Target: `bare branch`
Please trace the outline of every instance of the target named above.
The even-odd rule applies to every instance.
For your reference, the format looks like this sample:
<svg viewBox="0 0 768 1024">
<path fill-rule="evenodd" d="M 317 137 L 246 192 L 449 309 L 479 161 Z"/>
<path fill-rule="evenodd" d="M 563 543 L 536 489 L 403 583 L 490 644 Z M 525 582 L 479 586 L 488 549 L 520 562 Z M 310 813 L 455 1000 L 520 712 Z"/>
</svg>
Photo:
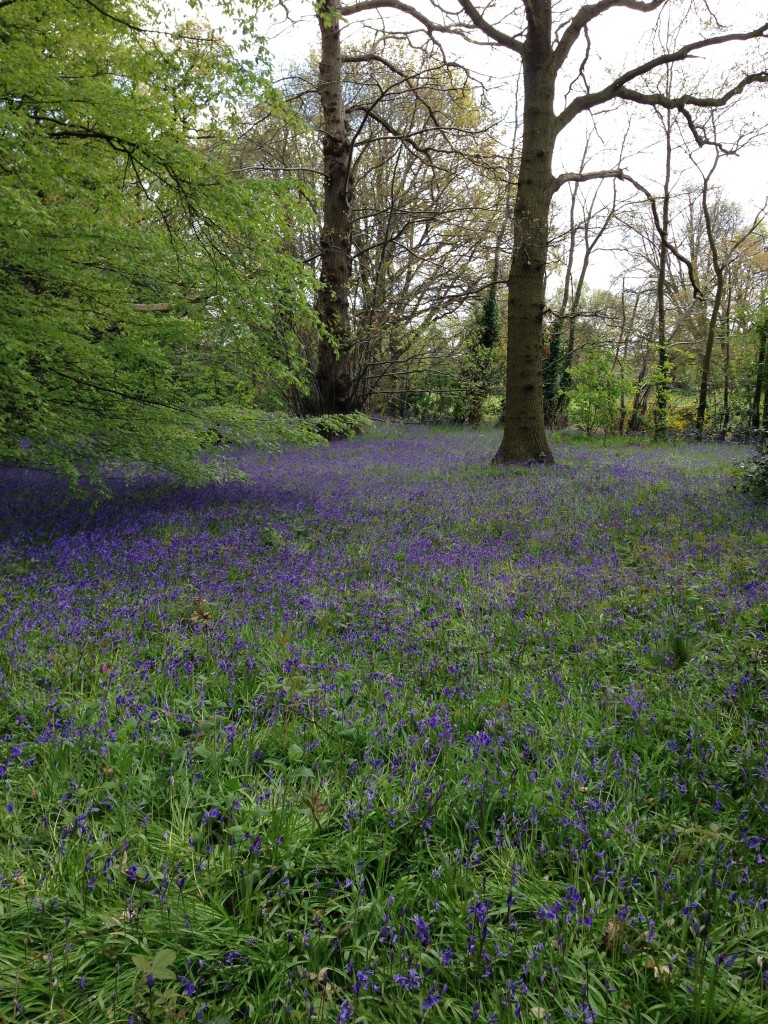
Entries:
<svg viewBox="0 0 768 1024">
<path fill-rule="evenodd" d="M 734 98 L 739 95 L 750 85 L 768 82 L 768 71 L 746 75 L 736 85 L 717 97 L 702 97 L 688 94 L 672 97 L 660 93 L 646 94 L 635 90 L 622 88 L 617 92 L 617 98 L 625 99 L 639 104 L 665 108 L 671 110 L 678 110 L 684 117 L 698 146 L 714 145 L 723 153 L 731 152 L 709 139 L 696 125 L 687 107 L 711 110 L 724 107 Z"/>
<path fill-rule="evenodd" d="M 577 98 L 567 105 L 557 119 L 557 128 L 559 132 L 578 115 L 584 111 L 620 98 L 648 105 L 664 105 L 678 109 L 687 104 L 692 106 L 709 107 L 722 106 L 752 83 L 768 81 L 768 73 L 747 74 L 721 97 L 707 97 L 687 96 L 670 98 L 659 94 L 647 94 L 626 88 L 628 83 L 658 68 L 681 62 L 703 49 L 731 42 L 743 42 L 768 37 L 768 22 L 749 32 L 729 33 L 689 43 L 670 53 L 662 54 L 622 74 L 602 89 Z"/>
<path fill-rule="evenodd" d="M 364 13 L 372 11 L 378 11 L 383 8 L 394 9 L 412 18 L 424 28 L 430 36 L 437 32 L 452 32 L 452 28 L 432 21 L 415 8 L 400 0 L 360 0 L 360 2 L 340 6 L 340 13 L 344 18 L 360 13 Z"/>
<path fill-rule="evenodd" d="M 703 295 L 696 279 L 695 270 L 691 261 L 681 253 L 677 247 L 669 240 L 667 233 L 664 229 L 659 216 L 655 197 L 647 188 L 621 168 L 614 169 L 579 173 L 562 174 L 555 179 L 555 190 L 568 181 L 582 181 L 604 179 L 616 179 L 627 182 L 644 195 L 649 202 L 657 232 L 662 242 L 663 247 L 669 251 L 679 262 L 686 266 L 695 298 L 703 299 Z"/>
<path fill-rule="evenodd" d="M 594 20 L 609 10 L 623 8 L 648 13 L 658 9 L 665 4 L 668 0 L 599 0 L 599 2 L 582 6 L 568 25 L 554 51 L 555 61 L 555 66 L 558 70 L 563 64 L 581 34 L 589 25 Z"/>
<path fill-rule="evenodd" d="M 519 36 L 512 36 L 501 31 L 485 19 L 470 0 L 459 0 L 462 9 L 475 27 L 481 30 L 484 34 L 497 43 L 521 55 L 523 51 L 523 43 Z"/>
</svg>

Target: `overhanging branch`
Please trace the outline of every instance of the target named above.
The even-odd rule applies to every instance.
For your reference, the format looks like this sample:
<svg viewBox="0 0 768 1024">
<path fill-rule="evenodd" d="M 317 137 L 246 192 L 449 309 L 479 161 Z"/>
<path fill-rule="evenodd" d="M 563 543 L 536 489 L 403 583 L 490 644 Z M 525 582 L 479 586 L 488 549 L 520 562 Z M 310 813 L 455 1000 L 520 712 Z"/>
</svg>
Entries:
<svg viewBox="0 0 768 1024">
<path fill-rule="evenodd" d="M 623 73 L 602 89 L 576 98 L 568 104 L 556 119 L 558 133 L 577 116 L 581 113 L 614 100 L 623 98 L 648 105 L 665 105 L 679 109 L 683 106 L 714 107 L 721 106 L 740 93 L 750 84 L 768 81 L 768 73 L 764 72 L 746 75 L 734 86 L 729 89 L 720 97 L 701 97 L 693 95 L 680 97 L 665 97 L 661 94 L 650 94 L 626 88 L 629 83 L 659 68 L 684 61 L 690 56 L 706 48 L 732 42 L 745 42 L 755 39 L 768 38 L 768 21 L 754 30 L 738 33 L 728 33 L 689 43 L 672 52 L 659 55 Z"/>
<path fill-rule="evenodd" d="M 594 20 L 609 10 L 621 8 L 648 13 L 660 8 L 668 0 L 599 0 L 599 2 L 583 6 L 570 21 L 554 50 L 555 66 L 558 70 L 563 64 L 581 34 L 589 25 Z"/>
</svg>

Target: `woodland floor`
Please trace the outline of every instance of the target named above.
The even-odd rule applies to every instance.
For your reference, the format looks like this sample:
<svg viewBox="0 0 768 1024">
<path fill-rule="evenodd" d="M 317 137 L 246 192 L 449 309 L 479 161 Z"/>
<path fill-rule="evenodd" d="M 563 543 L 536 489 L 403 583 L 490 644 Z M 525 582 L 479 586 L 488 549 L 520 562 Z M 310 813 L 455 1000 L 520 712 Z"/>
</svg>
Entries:
<svg viewBox="0 0 768 1024">
<path fill-rule="evenodd" d="M 768 508 L 738 490 L 732 469 L 747 453 L 736 446 L 555 443 L 555 467 L 503 468 L 490 465 L 497 432 L 381 427 L 364 439 L 272 457 L 243 452 L 244 481 L 189 490 L 151 479 L 118 484 L 115 497 L 92 510 L 46 477 L 0 469 L 0 1020 L 33 1022 L 257 1022 L 567 1021 L 768 1023 Z"/>
</svg>

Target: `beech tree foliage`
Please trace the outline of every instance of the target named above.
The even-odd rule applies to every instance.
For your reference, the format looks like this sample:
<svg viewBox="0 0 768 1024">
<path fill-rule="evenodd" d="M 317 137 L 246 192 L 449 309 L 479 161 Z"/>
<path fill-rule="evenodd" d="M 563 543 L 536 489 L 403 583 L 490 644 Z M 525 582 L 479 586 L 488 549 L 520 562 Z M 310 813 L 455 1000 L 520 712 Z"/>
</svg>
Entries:
<svg viewBox="0 0 768 1024">
<path fill-rule="evenodd" d="M 257 438 L 266 443 L 312 433 L 268 412 L 275 387 L 296 379 L 291 321 L 310 293 L 311 281 L 284 245 L 305 210 L 294 185 L 255 178 L 232 178 L 218 155 L 244 99 L 269 90 L 262 68 L 240 58 L 209 29 L 190 23 L 170 32 L 154 30 L 152 9 L 115 0 L 96 5 L 84 0 L 13 0 L 0 5 L 0 36 L 3 52 L 0 80 L 0 458 L 61 471 L 96 473 L 112 458 L 163 467 L 197 480 L 213 473 L 217 463 L 198 457 L 223 440 Z"/>
</svg>

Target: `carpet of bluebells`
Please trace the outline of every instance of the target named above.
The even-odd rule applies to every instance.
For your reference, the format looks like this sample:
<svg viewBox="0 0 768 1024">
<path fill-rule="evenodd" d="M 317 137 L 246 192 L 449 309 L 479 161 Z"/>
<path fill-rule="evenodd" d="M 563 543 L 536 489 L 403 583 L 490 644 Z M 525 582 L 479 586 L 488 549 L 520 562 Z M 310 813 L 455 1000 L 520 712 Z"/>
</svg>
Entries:
<svg viewBox="0 0 768 1024">
<path fill-rule="evenodd" d="M 735 446 L 557 444 L 556 467 L 502 468 L 489 464 L 499 438 L 489 431 L 381 427 L 367 438 L 273 456 L 242 452 L 243 480 L 191 490 L 148 477 L 114 482 L 114 497 L 93 507 L 48 476 L 0 469 L 0 1020 L 26 1022 L 411 1022 L 768 1022 L 768 507 L 734 487 L 733 466 L 746 453 Z"/>
</svg>

